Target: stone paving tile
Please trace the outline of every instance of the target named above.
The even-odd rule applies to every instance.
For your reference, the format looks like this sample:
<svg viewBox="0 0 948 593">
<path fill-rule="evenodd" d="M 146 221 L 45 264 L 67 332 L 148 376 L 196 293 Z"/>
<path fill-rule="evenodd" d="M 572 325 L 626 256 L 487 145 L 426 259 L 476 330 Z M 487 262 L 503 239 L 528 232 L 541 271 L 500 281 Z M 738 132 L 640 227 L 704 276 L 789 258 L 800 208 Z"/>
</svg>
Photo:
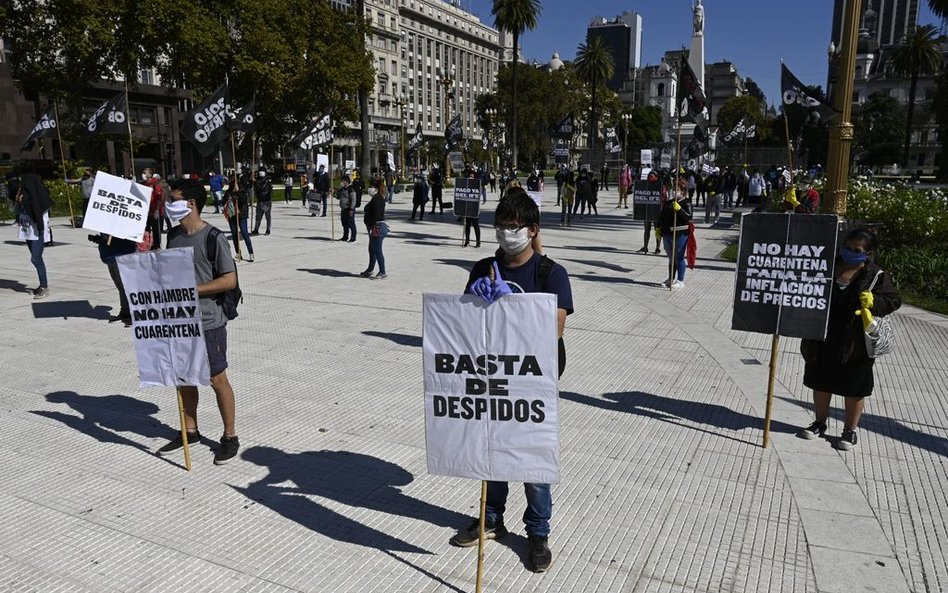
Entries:
<svg viewBox="0 0 948 593">
<path fill-rule="evenodd" d="M 426 474 L 421 410 L 421 293 L 459 291 L 471 264 L 496 249 L 487 222 L 484 249 L 459 249 L 452 217 L 410 225 L 404 203 L 391 209 L 393 233 L 386 243 L 390 279 L 375 283 L 355 276 L 366 265 L 365 237 L 346 245 L 316 239 L 328 236 L 328 223 L 278 204 L 273 236 L 255 238 L 258 263 L 239 265 L 245 299 L 240 318 L 230 325 L 230 376 L 237 393 L 241 460 L 223 468 L 211 466 L 211 446 L 221 430 L 212 397 L 205 392 L 199 413 L 206 442 L 194 447 L 194 472 L 180 471 L 181 455 L 163 461 L 152 454 L 178 424 L 173 390 L 138 390 L 129 331 L 103 320 L 117 304 L 115 292 L 85 233 L 56 225 L 57 246 L 46 252 L 53 295 L 38 308 L 23 292 L 0 291 L 0 323 L 20 330 L 0 333 L 0 353 L 8 370 L 0 394 L 0 462 L 7 478 L 0 485 L 0 583 L 14 591 L 451 591 L 473 591 L 476 552 L 448 547 L 446 539 L 478 512 L 478 483 Z M 946 407 L 939 389 L 945 381 L 948 328 L 916 310 L 897 316 L 900 350 L 879 362 L 877 395 L 870 399 L 860 449 L 843 457 L 852 473 L 839 476 L 839 456 L 826 444 L 783 439 L 794 428 L 775 417 L 774 449 L 760 450 L 762 395 L 749 391 L 744 376 L 766 369 L 747 362 L 769 360 L 770 338 L 729 330 L 733 265 L 711 259 L 734 232 L 699 229 L 700 259 L 682 291 L 661 290 L 666 258 L 636 254 L 642 227 L 612 212 L 565 229 L 544 226 L 549 255 L 569 268 L 578 312 L 567 323 L 568 366 L 561 385 L 563 483 L 554 486 L 554 567 L 544 576 L 526 572 L 522 490 L 513 486 L 507 512 L 509 539 L 487 545 L 486 591 L 809 591 L 824 590 L 824 550 L 810 544 L 795 496 L 801 479 L 818 477 L 819 458 L 837 459 L 831 479 L 859 489 L 881 530 L 912 590 L 930 592 L 947 588 L 944 488 Z M 797 341 L 784 339 L 780 349 L 781 406 L 801 418 L 808 410 Z M 35 275 L 20 246 L 1 244 L 0 277 L 30 285 Z M 857 567 L 864 557 L 842 556 L 833 559 Z"/>
</svg>

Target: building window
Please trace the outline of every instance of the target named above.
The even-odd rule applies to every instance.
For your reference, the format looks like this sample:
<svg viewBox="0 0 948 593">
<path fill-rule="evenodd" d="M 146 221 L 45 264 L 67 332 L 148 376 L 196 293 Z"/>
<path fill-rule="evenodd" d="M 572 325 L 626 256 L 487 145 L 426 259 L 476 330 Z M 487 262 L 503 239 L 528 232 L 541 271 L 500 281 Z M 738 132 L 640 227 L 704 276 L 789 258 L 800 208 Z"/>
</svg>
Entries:
<svg viewBox="0 0 948 593">
<path fill-rule="evenodd" d="M 665 95 L 665 87 L 664 83 L 659 83 L 657 86 L 657 96 L 662 97 Z"/>
</svg>

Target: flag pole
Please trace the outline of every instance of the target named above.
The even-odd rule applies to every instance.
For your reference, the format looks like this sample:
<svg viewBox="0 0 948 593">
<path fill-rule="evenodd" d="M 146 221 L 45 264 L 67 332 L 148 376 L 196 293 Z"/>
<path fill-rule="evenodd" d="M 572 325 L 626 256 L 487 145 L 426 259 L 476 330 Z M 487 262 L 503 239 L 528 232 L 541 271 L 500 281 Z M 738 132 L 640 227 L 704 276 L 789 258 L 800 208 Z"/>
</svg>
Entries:
<svg viewBox="0 0 948 593">
<path fill-rule="evenodd" d="M 333 142 L 331 141 L 329 145 L 329 171 L 330 185 L 329 189 L 330 195 L 328 198 L 330 213 L 329 215 L 331 220 L 331 240 L 335 242 L 335 230 L 334 205 L 335 197 L 332 195 L 333 191 L 334 174 L 333 151 Z"/>
<path fill-rule="evenodd" d="M 129 152 L 130 156 L 132 177 L 133 181 L 137 178 L 137 174 L 135 166 L 135 162 L 132 133 L 130 118 L 130 110 L 128 94 L 128 77 L 126 74 L 124 82 L 124 88 L 126 104 L 126 121 L 129 138 Z"/>
<path fill-rule="evenodd" d="M 67 181 L 66 163 L 64 153 L 63 142 L 60 129 L 60 119 L 58 109 L 58 103 L 54 102 L 55 115 L 56 119 L 56 128 L 61 159 L 64 183 L 64 192 L 65 192 L 70 213 L 70 221 L 73 227 L 76 228 L 76 222 Z"/>
<path fill-rule="evenodd" d="M 186 425 L 186 421 L 182 396 L 180 388 L 176 388 L 179 411 L 179 416 L 181 427 L 181 432 L 185 462 L 186 471 L 190 472 L 192 468 L 189 446 Z"/>
<path fill-rule="evenodd" d="M 483 572 L 484 564 L 484 551 L 485 533 L 486 513 L 487 485 L 487 480 L 481 480 L 481 487 L 480 511 L 479 522 L 478 553 L 475 592 L 481 593 L 482 589 Z"/>
<path fill-rule="evenodd" d="M 234 205 L 236 221 L 233 234 L 234 241 L 238 260 L 242 260 L 242 256 L 240 244 L 241 240 L 239 218 L 240 217 L 238 191 L 239 193 L 239 185 L 236 167 L 237 163 L 236 158 L 236 150 L 233 133 L 231 130 L 230 136 L 232 151 L 232 166 L 233 184 L 232 198 Z M 226 206 L 225 208 L 225 217 L 226 215 Z"/>
</svg>

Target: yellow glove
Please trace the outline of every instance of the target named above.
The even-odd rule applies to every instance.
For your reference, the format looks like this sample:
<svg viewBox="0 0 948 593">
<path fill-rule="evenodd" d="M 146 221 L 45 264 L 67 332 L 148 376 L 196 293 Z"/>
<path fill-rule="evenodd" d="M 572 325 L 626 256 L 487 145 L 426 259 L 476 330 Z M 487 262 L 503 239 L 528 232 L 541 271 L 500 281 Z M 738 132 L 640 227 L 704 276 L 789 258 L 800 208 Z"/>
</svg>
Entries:
<svg viewBox="0 0 948 593">
<path fill-rule="evenodd" d="M 785 201 L 791 204 L 795 208 L 799 206 L 800 204 L 797 198 L 796 193 L 796 187 L 791 187 L 787 192 L 785 197 Z"/>
<path fill-rule="evenodd" d="M 681 205 L 676 201 L 675 200 L 672 204 L 672 206 L 673 210 L 677 212 L 681 210 Z"/>
<path fill-rule="evenodd" d="M 874 322 L 874 318 L 869 309 L 867 308 L 860 308 L 855 311 L 855 315 L 861 316 L 865 332 L 868 331 L 870 327 Z"/>
<path fill-rule="evenodd" d="M 863 309 L 871 309 L 874 303 L 874 299 L 873 294 L 869 291 L 862 291 L 859 296 L 860 304 Z"/>
</svg>

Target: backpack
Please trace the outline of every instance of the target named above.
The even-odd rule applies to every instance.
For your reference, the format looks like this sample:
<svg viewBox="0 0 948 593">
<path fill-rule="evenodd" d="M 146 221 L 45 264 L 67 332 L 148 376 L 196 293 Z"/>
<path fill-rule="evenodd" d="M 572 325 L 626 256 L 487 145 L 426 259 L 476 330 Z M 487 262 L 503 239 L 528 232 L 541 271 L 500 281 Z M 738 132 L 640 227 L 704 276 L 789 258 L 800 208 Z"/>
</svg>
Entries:
<svg viewBox="0 0 948 593">
<path fill-rule="evenodd" d="M 224 314 L 228 320 L 232 320 L 238 317 L 237 306 L 243 302 L 242 292 L 239 286 L 239 277 L 235 287 L 217 295 L 213 298 L 222 309 Z M 215 264 L 217 255 L 217 237 L 223 233 L 216 226 L 210 225 L 206 241 L 206 249 L 212 269 L 212 277 L 216 279 L 220 276 L 215 268 Z M 176 225 L 169 233 L 168 242 L 182 232 L 181 227 Z"/>
<path fill-rule="evenodd" d="M 238 317 L 238 305 L 243 302 L 242 292 L 239 285 L 239 278 L 237 278 L 234 288 L 218 294 L 215 299 L 228 320 L 232 320 Z M 214 278 L 219 277 L 215 265 L 217 253 L 217 237 L 222 234 L 220 230 L 211 224 L 206 241 L 206 248 L 212 269 L 212 274 Z M 235 276 L 237 273 L 235 266 Z"/>
</svg>

